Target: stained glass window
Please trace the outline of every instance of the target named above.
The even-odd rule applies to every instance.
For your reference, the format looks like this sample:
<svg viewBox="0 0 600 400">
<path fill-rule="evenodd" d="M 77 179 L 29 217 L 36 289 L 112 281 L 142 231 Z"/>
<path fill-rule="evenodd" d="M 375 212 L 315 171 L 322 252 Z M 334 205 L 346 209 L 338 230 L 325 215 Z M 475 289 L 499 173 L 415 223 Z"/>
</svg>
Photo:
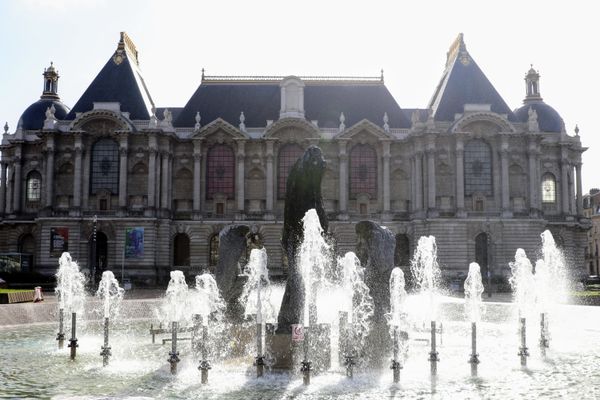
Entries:
<svg viewBox="0 0 600 400">
<path fill-rule="evenodd" d="M 119 178 L 119 147 L 117 142 L 111 139 L 104 138 L 97 141 L 92 148 L 91 173 L 90 192 L 95 195 L 99 190 L 107 190 L 113 194 L 118 194 Z"/>
<path fill-rule="evenodd" d="M 207 199 L 213 199 L 216 194 L 223 194 L 229 199 L 233 199 L 235 190 L 235 159 L 233 151 L 229 146 L 222 144 L 217 144 L 208 151 L 207 157 L 206 186 L 207 186 L 206 195 Z"/>
<path fill-rule="evenodd" d="M 287 178 L 291 169 L 297 160 L 303 155 L 304 151 L 299 145 L 295 144 L 288 144 L 283 146 L 279 152 L 278 163 L 278 198 L 283 199 L 285 198 L 286 186 Z"/>
<path fill-rule="evenodd" d="M 370 145 L 364 144 L 358 144 L 353 147 L 350 153 L 350 197 L 355 199 L 358 194 L 369 194 L 373 198 L 377 198 L 377 159 L 375 150 Z"/>
<path fill-rule="evenodd" d="M 491 150 L 489 146 L 485 141 L 478 139 L 470 140 L 465 146 L 464 157 L 465 191 L 465 195 L 470 196 L 476 193 L 480 193 L 486 196 L 491 196 L 493 191 L 492 178 L 492 169 Z"/>
</svg>

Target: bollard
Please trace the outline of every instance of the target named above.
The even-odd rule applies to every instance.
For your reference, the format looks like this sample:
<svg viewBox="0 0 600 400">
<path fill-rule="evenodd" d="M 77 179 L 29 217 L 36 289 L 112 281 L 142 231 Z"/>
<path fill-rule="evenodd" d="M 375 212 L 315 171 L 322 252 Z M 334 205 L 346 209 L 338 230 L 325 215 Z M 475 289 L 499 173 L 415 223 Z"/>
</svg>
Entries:
<svg viewBox="0 0 600 400">
<path fill-rule="evenodd" d="M 169 359 L 167 360 L 170 364 L 171 374 L 177 374 L 177 364 L 180 360 L 178 356 L 179 356 L 179 352 L 177 352 L 177 339 L 178 323 L 174 321 L 172 324 L 172 348 L 170 353 L 169 351 Z"/>
<path fill-rule="evenodd" d="M 76 356 L 76 348 L 78 347 L 76 335 L 76 314 L 74 311 L 72 314 L 71 339 L 69 340 L 70 344 L 68 346 L 70 349 L 70 360 L 74 360 Z"/>
<path fill-rule="evenodd" d="M 111 347 L 109 347 L 109 319 L 107 316 L 104 320 L 104 344 L 101 348 L 101 352 L 100 354 L 103 358 L 103 366 L 105 367 L 108 365 L 110 356 L 111 356 Z"/>
<path fill-rule="evenodd" d="M 64 330 L 64 309 L 60 308 L 62 309 L 59 309 L 59 331 L 57 334 L 56 340 L 58 341 L 58 348 L 61 349 L 64 347 L 64 341 L 65 337 Z"/>
</svg>

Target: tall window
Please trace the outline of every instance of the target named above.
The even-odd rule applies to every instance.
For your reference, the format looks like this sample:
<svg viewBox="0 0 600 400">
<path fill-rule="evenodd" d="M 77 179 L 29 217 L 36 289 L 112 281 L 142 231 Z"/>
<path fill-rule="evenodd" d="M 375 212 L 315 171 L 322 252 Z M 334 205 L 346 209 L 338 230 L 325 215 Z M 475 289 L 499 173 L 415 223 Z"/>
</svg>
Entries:
<svg viewBox="0 0 600 400">
<path fill-rule="evenodd" d="M 465 195 L 470 196 L 476 193 L 480 193 L 486 196 L 492 196 L 492 169 L 491 150 L 488 144 L 484 141 L 480 139 L 475 139 L 470 141 L 465 145 L 464 156 Z"/>
<path fill-rule="evenodd" d="M 288 144 L 283 146 L 279 152 L 278 161 L 278 198 L 283 199 L 285 198 L 286 186 L 287 178 L 291 169 L 297 160 L 303 155 L 304 151 L 299 145 L 295 144 Z"/>
<path fill-rule="evenodd" d="M 29 206 L 34 206 L 38 205 L 41 200 L 41 177 L 40 173 L 36 171 L 32 171 L 27 175 L 26 184 L 26 199 Z"/>
<path fill-rule="evenodd" d="M 218 264 L 219 254 L 219 234 L 215 234 L 210 238 L 209 243 L 209 266 L 214 267 Z"/>
<path fill-rule="evenodd" d="M 364 144 L 358 144 L 353 147 L 350 153 L 350 197 L 355 199 L 358 194 L 369 194 L 373 198 L 377 198 L 377 159 L 375 150 L 370 145 Z"/>
<path fill-rule="evenodd" d="M 482 277 L 485 283 L 487 281 L 488 266 L 489 256 L 489 251 L 490 239 L 487 233 L 483 232 L 476 236 L 475 241 L 475 261 L 479 264 Z"/>
<path fill-rule="evenodd" d="M 92 148 L 91 173 L 90 193 L 95 194 L 100 190 L 106 190 L 114 194 L 118 194 L 119 178 L 119 147 L 117 142 L 111 139 L 104 138 L 97 141 Z"/>
<path fill-rule="evenodd" d="M 229 146 L 222 144 L 217 144 L 208 151 L 207 159 L 206 184 L 207 188 L 206 193 L 207 199 L 213 199 L 216 194 L 224 194 L 229 199 L 234 198 L 235 182 L 234 166 L 235 160 L 233 151 Z"/>
<path fill-rule="evenodd" d="M 187 234 L 183 233 L 178 233 L 174 238 L 174 255 L 173 266 L 190 266 L 190 240 Z"/>
<path fill-rule="evenodd" d="M 550 173 L 546 173 L 542 179 L 542 188 L 541 186 L 542 194 L 542 202 L 548 204 L 554 204 L 556 201 L 556 181 L 554 176 Z"/>
</svg>

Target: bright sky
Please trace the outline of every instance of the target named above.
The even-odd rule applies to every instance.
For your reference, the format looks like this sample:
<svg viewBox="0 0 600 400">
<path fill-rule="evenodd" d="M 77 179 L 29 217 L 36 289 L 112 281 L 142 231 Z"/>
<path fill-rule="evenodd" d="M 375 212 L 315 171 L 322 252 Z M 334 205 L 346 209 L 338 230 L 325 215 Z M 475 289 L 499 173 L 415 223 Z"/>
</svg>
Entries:
<svg viewBox="0 0 600 400">
<path fill-rule="evenodd" d="M 7 121 L 13 132 L 19 117 L 25 108 L 39 98 L 42 90 L 42 71 L 53 60 L 60 73 L 59 93 L 63 102 L 71 108 L 115 50 L 120 31 L 126 30 L 138 48 L 143 75 L 157 106 L 183 106 L 200 83 L 201 67 L 210 75 L 378 75 L 381 68 L 385 69 L 385 82 L 402 108 L 425 108 L 442 74 L 447 50 L 459 32 L 463 32 L 469 52 L 511 108 L 520 107 L 525 94 L 524 76 L 532 63 L 541 75 L 540 91 L 544 100 L 561 114 L 570 135 L 578 123 L 583 145 L 589 147 L 583 158 L 583 190 L 600 186 L 600 176 L 594 173 L 600 169 L 600 118 L 597 114 L 597 96 L 600 91 L 600 58 L 597 42 L 600 32 L 593 1 L 538 1 L 508 0 L 494 2 L 479 0 L 347 1 L 265 1 L 45 0 L 0 0 L 0 57 L 2 68 L 0 79 L 0 122 Z"/>
</svg>

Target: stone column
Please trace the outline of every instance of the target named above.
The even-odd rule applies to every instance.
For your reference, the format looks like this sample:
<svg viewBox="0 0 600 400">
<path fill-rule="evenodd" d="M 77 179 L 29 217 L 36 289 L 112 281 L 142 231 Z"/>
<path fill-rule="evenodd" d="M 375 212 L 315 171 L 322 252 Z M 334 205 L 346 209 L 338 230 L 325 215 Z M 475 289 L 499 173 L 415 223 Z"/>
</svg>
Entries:
<svg viewBox="0 0 600 400">
<path fill-rule="evenodd" d="M 541 188 L 541 184 L 540 180 L 538 176 L 536 165 L 537 165 L 537 151 L 535 141 L 532 139 L 529 144 L 528 155 L 529 177 L 529 193 L 530 215 L 534 217 L 541 208 L 538 201 L 539 195 Z"/>
<path fill-rule="evenodd" d="M 161 170 L 162 174 L 161 181 L 161 208 L 165 210 L 169 208 L 168 205 L 169 169 L 169 156 L 168 151 L 164 151 L 162 154 Z"/>
<path fill-rule="evenodd" d="M 436 191 L 435 168 L 435 151 L 432 147 L 428 147 L 427 152 L 427 165 L 428 187 L 428 209 L 433 211 L 436 207 Z"/>
<path fill-rule="evenodd" d="M 347 140 L 338 140 L 339 164 L 339 213 L 342 215 L 346 215 L 347 211 L 348 191 L 348 165 L 347 144 Z"/>
<path fill-rule="evenodd" d="M 503 215 L 507 215 L 510 211 L 510 195 L 509 180 L 508 157 L 508 143 L 506 137 L 503 137 L 501 143 L 501 186 L 501 206 Z"/>
<path fill-rule="evenodd" d="M 423 182 L 422 161 L 423 155 L 421 151 L 417 151 L 415 155 L 415 173 L 416 177 L 415 186 L 415 199 L 416 201 L 415 210 L 423 210 Z"/>
<path fill-rule="evenodd" d="M 583 200 L 582 195 L 583 197 L 582 190 L 582 175 L 581 177 L 582 169 L 582 165 L 579 161 L 576 165 L 576 191 L 577 189 L 576 198 L 576 207 L 577 215 L 579 216 L 583 215 L 583 204 L 582 202 Z"/>
<path fill-rule="evenodd" d="M 563 214 L 568 215 L 570 214 L 569 205 L 569 194 L 568 175 L 568 171 L 570 166 L 566 159 L 561 160 L 561 196 L 562 210 Z"/>
<path fill-rule="evenodd" d="M 167 193 L 167 209 L 172 210 L 173 206 L 172 193 L 173 195 L 173 167 L 174 157 L 172 153 L 169 153 L 168 160 L 168 170 Z"/>
<path fill-rule="evenodd" d="M 15 158 L 13 158 L 14 168 L 13 198 L 13 211 L 16 215 L 20 212 L 21 208 L 22 175 L 21 145 L 19 144 L 16 148 Z"/>
<path fill-rule="evenodd" d="M 245 209 L 245 195 L 244 191 L 245 181 L 245 140 L 237 140 L 237 153 L 236 157 L 237 163 L 237 174 L 236 178 L 237 196 L 237 209 L 240 214 L 243 214 Z"/>
<path fill-rule="evenodd" d="M 194 163 L 193 186 L 193 212 L 197 214 L 201 213 L 200 180 L 201 182 L 201 164 L 202 158 L 201 145 L 201 141 L 197 140 L 194 140 L 194 148 L 193 153 Z"/>
<path fill-rule="evenodd" d="M 388 213 L 390 210 L 390 157 L 391 159 L 390 150 L 390 141 L 386 140 L 382 142 L 383 174 L 383 209 L 384 213 Z"/>
<path fill-rule="evenodd" d="M 90 177 L 91 159 L 91 149 L 87 148 L 84 152 L 83 163 L 83 172 L 82 195 L 82 206 L 85 210 L 89 208 Z"/>
<path fill-rule="evenodd" d="M 2 161 L 0 161 L 0 215 L 5 213 L 6 203 L 6 196 L 7 176 L 6 178 L 7 170 L 7 164 L 4 160 L 4 157 L 2 157 Z"/>
<path fill-rule="evenodd" d="M 266 140 L 266 153 L 265 157 L 266 161 L 266 169 L 265 184 L 266 188 L 265 201 L 266 213 L 271 215 L 273 211 L 274 197 L 274 176 L 273 172 L 274 150 L 274 142 L 271 140 Z"/>
<path fill-rule="evenodd" d="M 127 206 L 127 188 L 128 166 L 128 136 L 124 133 L 120 138 L 120 144 L 119 151 L 120 155 L 119 182 L 119 207 L 124 210 Z"/>
<path fill-rule="evenodd" d="M 457 216 L 465 216 L 464 188 L 464 144 L 462 138 L 458 137 L 456 139 L 456 200 Z"/>
<path fill-rule="evenodd" d="M 12 213 L 13 209 L 13 185 L 10 180 L 12 176 L 13 167 L 11 163 L 7 163 L 6 175 L 6 179 L 7 183 L 6 188 L 6 193 L 5 214 L 7 214 L 8 215 Z"/>
<path fill-rule="evenodd" d="M 147 196 L 147 207 L 150 209 L 156 209 L 156 197 L 157 179 L 157 175 L 156 171 L 157 167 L 157 146 L 156 137 L 152 132 L 148 136 L 148 144 L 149 152 L 148 150 L 149 163 L 148 167 Z"/>
<path fill-rule="evenodd" d="M 54 138 L 51 133 L 46 136 L 46 158 L 45 197 L 45 207 L 52 208 L 53 204 L 54 190 L 54 159 L 55 155 L 54 142 Z"/>
</svg>

